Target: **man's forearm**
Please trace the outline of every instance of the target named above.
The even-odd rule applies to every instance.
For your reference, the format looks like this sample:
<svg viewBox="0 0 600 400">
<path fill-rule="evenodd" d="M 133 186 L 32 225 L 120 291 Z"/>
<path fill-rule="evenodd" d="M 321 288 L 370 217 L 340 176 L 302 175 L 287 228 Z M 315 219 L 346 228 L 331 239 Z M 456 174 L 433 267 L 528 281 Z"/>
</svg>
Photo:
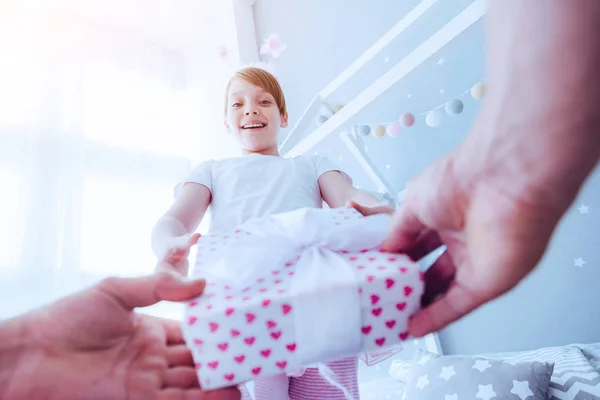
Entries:
<svg viewBox="0 0 600 400">
<path fill-rule="evenodd" d="M 492 0 L 487 18 L 488 40 L 487 46 L 488 92 L 485 105 L 475 124 L 473 132 L 462 147 L 465 169 L 468 164 L 486 166 L 479 172 L 491 180 L 496 176 L 509 176 L 514 190 L 531 190 L 531 196 L 537 199 L 546 198 L 559 208 L 566 208 L 572 201 L 581 185 L 597 163 L 600 156 L 600 81 L 597 68 L 600 63 L 600 0 L 565 1 L 561 0 Z M 568 195 L 556 193 L 564 190 Z"/>
</svg>

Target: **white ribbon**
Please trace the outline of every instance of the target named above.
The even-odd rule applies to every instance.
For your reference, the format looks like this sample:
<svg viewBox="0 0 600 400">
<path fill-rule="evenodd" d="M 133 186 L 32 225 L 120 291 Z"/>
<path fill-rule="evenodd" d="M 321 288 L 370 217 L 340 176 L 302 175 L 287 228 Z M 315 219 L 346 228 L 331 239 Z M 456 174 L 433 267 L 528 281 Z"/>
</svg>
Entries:
<svg viewBox="0 0 600 400">
<path fill-rule="evenodd" d="M 216 255 L 209 272 L 210 276 L 228 283 L 230 287 L 240 289 L 261 276 L 268 270 L 300 257 L 297 262 L 290 289 L 298 349 L 297 358 L 298 365 L 303 366 L 324 361 L 318 357 L 329 353 L 331 361 L 360 352 L 362 343 L 360 297 L 357 289 L 359 284 L 354 267 L 339 255 L 340 251 L 358 252 L 363 249 L 372 249 L 380 246 L 388 234 L 391 218 L 388 214 L 382 214 L 347 220 L 336 226 L 332 221 L 331 210 L 305 208 L 292 212 L 251 220 L 238 229 L 251 234 L 235 242 L 233 247 L 223 249 L 221 254 Z M 333 377 L 333 373 L 323 364 L 317 364 L 322 376 L 335 386 L 340 387 Z M 349 393 L 341 388 L 348 398 Z"/>
</svg>

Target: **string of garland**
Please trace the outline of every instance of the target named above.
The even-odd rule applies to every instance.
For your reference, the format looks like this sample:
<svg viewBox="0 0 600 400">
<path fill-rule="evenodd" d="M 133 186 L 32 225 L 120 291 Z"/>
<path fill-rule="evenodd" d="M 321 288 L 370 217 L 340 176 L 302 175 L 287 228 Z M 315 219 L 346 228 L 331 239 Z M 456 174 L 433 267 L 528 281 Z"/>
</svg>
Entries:
<svg viewBox="0 0 600 400">
<path fill-rule="evenodd" d="M 475 84 L 469 89 L 448 101 L 439 105 L 428 111 L 419 114 L 419 116 L 425 116 L 425 122 L 428 127 L 436 127 L 441 124 L 443 117 L 443 110 L 449 115 L 459 115 L 464 109 L 464 103 L 460 98 L 469 93 L 476 101 L 485 98 L 486 88 L 485 82 L 481 81 Z M 403 128 L 410 128 L 415 124 L 416 120 L 415 115 L 410 112 L 403 112 L 396 121 L 392 121 L 381 123 L 377 123 L 363 124 L 354 126 L 355 131 L 362 136 L 367 136 L 371 134 L 380 138 L 386 136 L 397 137 Z M 318 120 L 318 124 L 322 124 L 329 118 L 323 115 L 319 115 Z M 332 109 L 335 114 L 344 107 L 341 105 L 337 105 Z"/>
</svg>

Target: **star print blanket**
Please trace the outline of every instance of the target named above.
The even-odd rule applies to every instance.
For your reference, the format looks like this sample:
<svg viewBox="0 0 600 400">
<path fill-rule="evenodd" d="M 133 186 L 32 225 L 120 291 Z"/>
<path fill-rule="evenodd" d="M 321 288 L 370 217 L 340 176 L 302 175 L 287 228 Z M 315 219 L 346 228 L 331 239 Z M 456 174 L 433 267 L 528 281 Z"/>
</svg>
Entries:
<svg viewBox="0 0 600 400">
<path fill-rule="evenodd" d="M 417 265 L 406 256 L 384 252 L 380 247 L 388 232 L 390 217 L 384 214 L 364 217 L 352 208 L 338 209 L 304 209 L 250 221 L 234 230 L 211 233 L 199 239 L 194 275 L 206 278 L 208 285 L 204 295 L 187 303 L 183 329 L 186 340 L 192 351 L 201 385 L 208 390 L 239 384 L 257 378 L 289 372 L 317 363 L 365 353 L 371 355 L 365 360 L 381 359 L 399 349 L 401 342 L 409 339 L 408 318 L 419 309 L 423 286 L 423 276 Z"/>
</svg>

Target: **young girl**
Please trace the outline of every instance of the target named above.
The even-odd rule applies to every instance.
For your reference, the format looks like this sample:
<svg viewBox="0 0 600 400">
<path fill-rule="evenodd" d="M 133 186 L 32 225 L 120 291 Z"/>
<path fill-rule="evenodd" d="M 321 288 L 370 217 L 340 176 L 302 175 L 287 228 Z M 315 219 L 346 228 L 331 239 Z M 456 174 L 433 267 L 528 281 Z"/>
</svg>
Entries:
<svg viewBox="0 0 600 400">
<path fill-rule="evenodd" d="M 241 148 L 242 156 L 218 161 L 206 161 L 197 166 L 185 180 L 177 186 L 175 202 L 157 223 L 152 233 L 152 246 L 156 255 L 181 274 L 187 275 L 189 249 L 198 240 L 199 234 L 192 234 L 211 205 L 211 230 L 230 229 L 252 218 L 290 211 L 305 207 L 322 207 L 323 200 L 332 208 L 343 206 L 352 201 L 367 207 L 380 205 L 375 198 L 354 188 L 348 176 L 336 168 L 323 156 L 305 155 L 292 158 L 283 158 L 278 154 L 277 140 L 278 132 L 289 124 L 284 95 L 276 78 L 267 71 L 257 68 L 246 68 L 237 72 L 227 86 L 225 108 L 225 127 L 236 138 Z M 316 368 L 308 368 L 302 373 L 255 380 L 255 400 L 345 399 L 342 391 L 323 380 Z M 358 400 L 357 359 L 353 357 L 328 364 L 338 381 Z M 246 392 L 243 398 L 250 399 Z"/>
</svg>

